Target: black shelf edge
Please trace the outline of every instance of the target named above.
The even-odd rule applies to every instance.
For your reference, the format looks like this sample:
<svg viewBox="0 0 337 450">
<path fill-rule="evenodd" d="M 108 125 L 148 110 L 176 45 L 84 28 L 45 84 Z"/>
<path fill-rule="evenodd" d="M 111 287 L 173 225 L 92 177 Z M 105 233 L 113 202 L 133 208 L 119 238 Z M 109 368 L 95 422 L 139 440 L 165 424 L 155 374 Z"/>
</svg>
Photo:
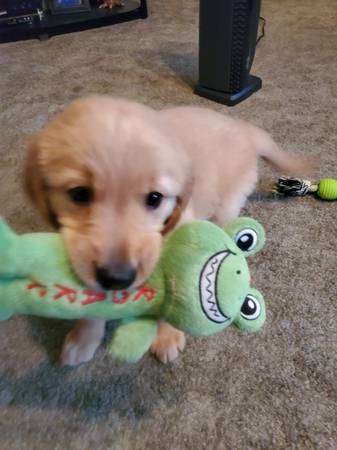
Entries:
<svg viewBox="0 0 337 450">
<path fill-rule="evenodd" d="M 89 12 L 84 12 L 53 15 L 45 15 L 42 20 L 35 18 L 33 24 L 26 24 L 14 25 L 3 27 L 0 26 L 0 43 L 10 42 L 37 38 L 42 40 L 57 35 L 81 31 L 92 28 L 97 28 L 133 20 L 148 18 L 147 5 L 146 0 L 141 0 L 140 3 L 135 0 L 127 0 L 124 6 L 110 10 L 104 9 L 94 9 Z"/>
</svg>

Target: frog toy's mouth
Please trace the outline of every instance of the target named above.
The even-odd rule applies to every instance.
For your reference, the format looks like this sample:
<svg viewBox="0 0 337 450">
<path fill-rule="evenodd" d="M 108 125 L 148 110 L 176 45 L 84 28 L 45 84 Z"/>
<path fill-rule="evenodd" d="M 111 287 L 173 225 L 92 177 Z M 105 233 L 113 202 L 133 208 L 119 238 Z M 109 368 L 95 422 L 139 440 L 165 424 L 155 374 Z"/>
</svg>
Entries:
<svg viewBox="0 0 337 450">
<path fill-rule="evenodd" d="M 213 255 L 208 259 L 203 268 L 200 275 L 199 287 L 201 304 L 203 311 L 209 320 L 221 324 L 231 319 L 224 314 L 223 314 L 220 308 L 217 297 L 217 279 L 219 270 L 223 262 L 231 253 L 228 249 L 217 253 Z"/>
</svg>

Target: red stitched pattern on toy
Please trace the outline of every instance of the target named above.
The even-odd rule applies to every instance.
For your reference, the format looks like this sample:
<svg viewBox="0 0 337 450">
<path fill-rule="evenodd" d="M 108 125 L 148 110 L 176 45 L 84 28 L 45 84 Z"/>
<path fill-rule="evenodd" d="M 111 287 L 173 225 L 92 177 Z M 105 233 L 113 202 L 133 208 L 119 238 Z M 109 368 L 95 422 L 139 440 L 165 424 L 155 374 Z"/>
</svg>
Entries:
<svg viewBox="0 0 337 450">
<path fill-rule="evenodd" d="M 152 301 L 154 297 L 155 297 L 157 293 L 154 289 L 150 287 L 144 286 L 139 291 L 135 296 L 133 300 L 134 302 L 139 300 L 142 296 L 148 301 Z"/>
<path fill-rule="evenodd" d="M 89 290 L 83 290 L 82 293 L 87 296 L 84 300 L 81 301 L 81 305 L 83 305 L 83 306 L 102 301 L 106 300 L 107 296 L 106 293 L 97 291 Z"/>
<path fill-rule="evenodd" d="M 127 302 L 130 296 L 130 292 L 124 290 L 122 291 L 113 292 L 112 295 L 112 302 L 116 304 L 123 304 Z"/>
<path fill-rule="evenodd" d="M 70 303 L 74 303 L 80 300 L 80 296 L 86 296 L 80 303 L 83 306 L 107 300 L 110 298 L 112 303 L 119 305 L 125 304 L 128 300 L 135 302 L 143 298 L 148 302 L 153 300 L 157 294 L 156 290 L 148 286 L 144 286 L 137 291 L 133 293 L 126 290 L 118 291 L 114 291 L 110 293 L 85 289 L 81 290 L 77 290 L 60 284 L 55 284 L 51 287 L 57 290 L 52 297 L 55 301 L 61 299 L 65 299 Z M 43 298 L 50 292 L 51 288 L 44 285 L 37 281 L 34 280 L 29 282 L 25 287 L 29 290 L 36 290 L 39 297 Z"/>
<path fill-rule="evenodd" d="M 35 289 L 39 289 L 38 294 L 41 298 L 47 295 L 47 291 L 48 293 L 46 286 L 45 286 L 40 283 L 36 281 L 33 281 L 27 285 L 27 289 L 31 290 Z"/>
<path fill-rule="evenodd" d="M 57 284 L 55 284 L 54 287 L 55 287 L 60 290 L 59 291 L 59 292 L 52 297 L 54 298 L 52 299 L 57 300 L 63 297 L 67 297 L 66 298 L 70 303 L 72 303 L 76 302 L 77 298 L 77 293 L 75 289 L 69 288 L 65 286 Z"/>
</svg>

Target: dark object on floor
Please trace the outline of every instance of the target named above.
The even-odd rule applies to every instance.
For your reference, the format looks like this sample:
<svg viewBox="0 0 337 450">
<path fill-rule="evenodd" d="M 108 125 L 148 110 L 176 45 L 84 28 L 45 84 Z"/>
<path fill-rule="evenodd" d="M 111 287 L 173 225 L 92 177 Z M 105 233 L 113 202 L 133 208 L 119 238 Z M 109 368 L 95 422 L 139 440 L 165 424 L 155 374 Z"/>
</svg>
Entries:
<svg viewBox="0 0 337 450">
<path fill-rule="evenodd" d="M 275 187 L 275 192 L 282 195 L 295 197 L 296 196 L 304 196 L 311 193 L 315 193 L 318 197 L 324 200 L 337 200 L 337 180 L 330 178 L 325 178 L 321 180 L 317 183 L 312 183 L 311 181 L 294 178 L 280 177 Z"/>
<path fill-rule="evenodd" d="M 126 21 L 147 17 L 147 4 L 146 0 L 126 0 L 122 7 L 115 7 L 111 9 L 99 8 L 100 2 L 97 0 L 0 0 L 0 42 L 5 42 L 35 38 L 44 39 L 54 35 L 109 25 Z"/>
<path fill-rule="evenodd" d="M 260 78 L 250 75 L 250 70 L 254 59 L 257 37 L 260 9 L 260 0 L 230 0 L 226 1 L 220 0 L 200 0 L 199 72 L 199 83 L 195 90 L 196 94 L 227 105 L 232 106 L 242 101 L 261 88 L 262 82 Z"/>
</svg>

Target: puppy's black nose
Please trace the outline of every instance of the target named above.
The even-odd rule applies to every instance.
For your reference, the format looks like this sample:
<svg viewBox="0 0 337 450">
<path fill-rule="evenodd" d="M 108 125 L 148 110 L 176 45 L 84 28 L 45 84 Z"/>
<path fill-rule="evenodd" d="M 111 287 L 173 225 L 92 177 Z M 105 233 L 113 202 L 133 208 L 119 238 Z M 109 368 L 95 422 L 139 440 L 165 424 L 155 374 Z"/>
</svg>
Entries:
<svg viewBox="0 0 337 450">
<path fill-rule="evenodd" d="M 119 267 L 118 270 L 113 271 L 113 270 L 103 266 L 96 268 L 96 279 L 103 289 L 119 290 L 128 288 L 132 284 L 136 277 L 136 270 L 133 266 L 129 265 L 124 265 L 123 267 Z"/>
</svg>

